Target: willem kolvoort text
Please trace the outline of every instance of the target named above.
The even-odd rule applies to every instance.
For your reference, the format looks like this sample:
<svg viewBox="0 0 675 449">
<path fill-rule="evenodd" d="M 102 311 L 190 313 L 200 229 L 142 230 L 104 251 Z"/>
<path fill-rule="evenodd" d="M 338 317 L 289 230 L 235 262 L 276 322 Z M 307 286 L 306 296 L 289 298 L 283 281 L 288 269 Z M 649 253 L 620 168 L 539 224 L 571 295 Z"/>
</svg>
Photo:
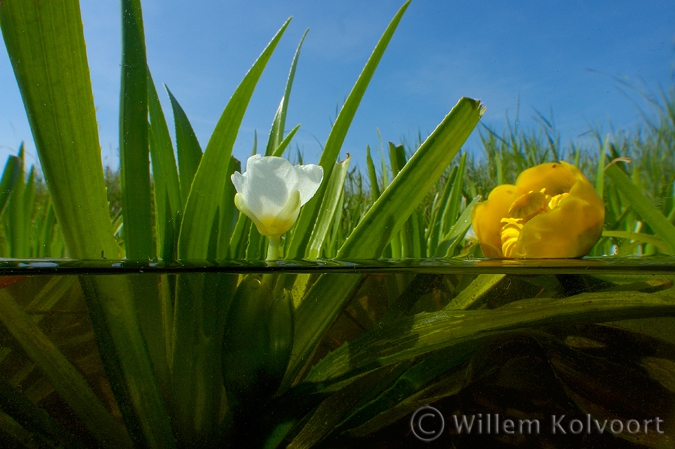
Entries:
<svg viewBox="0 0 675 449">
<path fill-rule="evenodd" d="M 593 419 L 589 413 L 582 419 L 571 419 L 565 415 L 553 415 L 547 420 L 541 419 L 506 419 L 498 414 L 479 414 L 473 415 L 453 415 L 450 424 L 456 434 L 539 434 L 543 432 L 549 432 L 553 434 L 609 433 L 616 434 L 625 433 L 632 434 L 653 432 L 663 434 L 662 426 L 664 420 L 658 417 L 651 419 L 631 420 L 607 419 L 603 420 Z"/>
</svg>

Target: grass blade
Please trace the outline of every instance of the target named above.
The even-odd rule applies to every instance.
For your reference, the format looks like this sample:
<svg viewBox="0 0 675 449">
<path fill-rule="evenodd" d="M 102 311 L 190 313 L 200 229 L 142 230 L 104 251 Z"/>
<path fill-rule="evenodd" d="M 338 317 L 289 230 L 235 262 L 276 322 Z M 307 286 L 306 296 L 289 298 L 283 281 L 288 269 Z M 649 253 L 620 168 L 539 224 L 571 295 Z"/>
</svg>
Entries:
<svg viewBox="0 0 675 449">
<path fill-rule="evenodd" d="M 319 212 L 332 170 L 336 161 L 350 125 L 371 79 L 410 1 L 408 0 L 397 12 L 380 39 L 338 115 L 329 135 L 319 163 L 323 167 L 324 173 L 323 182 L 315 195 L 303 208 L 297 221 L 294 226 L 293 236 L 286 250 L 286 259 L 298 259 L 303 258 L 317 217 Z"/>
<path fill-rule="evenodd" d="M 120 158 L 121 198 L 124 221 L 123 229 L 125 242 L 126 257 L 139 260 L 156 257 L 156 252 L 153 235 L 148 138 L 147 67 L 143 26 L 140 0 L 122 0 L 122 49 L 120 111 Z"/>
<path fill-rule="evenodd" d="M 19 168 L 19 176 L 14 185 L 9 199 L 8 212 L 8 224 L 7 229 L 10 247 L 10 257 L 17 258 L 25 258 L 29 256 L 26 252 L 27 227 L 25 218 L 24 193 L 26 189 L 26 185 L 24 177 L 24 166 L 25 160 L 23 146 L 19 150 L 20 165 Z"/>
<path fill-rule="evenodd" d="M 229 298 L 223 296 L 233 289 L 231 276 L 223 278 L 226 285 L 215 291 L 213 279 L 205 274 L 201 276 L 181 276 L 174 305 L 174 333 L 172 365 L 173 422 L 181 444 L 187 445 L 203 441 L 216 430 L 220 404 L 220 357 L 223 320 Z M 222 203 L 226 183 L 232 182 L 223 176 L 230 165 L 232 149 L 245 112 L 256 85 L 267 63 L 289 23 L 290 18 L 282 26 L 246 75 L 225 108 L 204 153 L 194 178 L 185 208 L 179 239 L 178 257 L 182 259 L 204 259 L 208 257 L 215 223 L 219 218 L 219 208 Z"/>
<path fill-rule="evenodd" d="M 450 163 L 473 130 L 481 117 L 483 109 L 479 101 L 463 97 L 421 146 L 366 214 L 341 248 L 337 257 L 347 259 L 367 259 L 377 257 L 390 239 L 400 228 Z"/>
<path fill-rule="evenodd" d="M 10 416 L 18 423 L 31 433 L 31 441 L 37 435 L 50 442 L 59 442 L 66 447 L 79 449 L 83 449 L 86 447 L 82 442 L 78 440 L 59 423 L 52 418 L 46 411 L 34 404 L 3 379 L 0 383 L 0 408 Z"/>
<path fill-rule="evenodd" d="M 274 155 L 280 157 L 283 150 L 279 151 L 280 146 L 284 140 L 285 126 L 287 112 L 289 100 L 301 49 L 309 29 L 307 29 L 304 33 L 299 43 L 293 58 L 286 84 L 284 94 L 274 118 L 268 141 L 267 147 L 265 153 L 266 156 Z"/>
<path fill-rule="evenodd" d="M 617 163 L 608 165 L 605 172 L 612 181 L 614 186 L 628 201 L 633 209 L 661 238 L 670 248 L 670 254 L 675 253 L 675 226 L 670 223 L 667 219 L 652 203 L 619 167 Z"/>
<path fill-rule="evenodd" d="M 181 196 L 183 206 L 185 206 L 192 184 L 195 174 L 199 166 L 202 156 L 202 151 L 193 129 L 183 109 L 167 86 L 165 87 L 171 102 L 175 125 L 177 154 L 179 167 Z"/>
<path fill-rule="evenodd" d="M 3 288 L 0 292 L 0 319 L 35 364 L 40 367 L 42 371 L 53 387 L 75 412 L 97 439 L 102 446 L 131 447 L 131 441 L 121 425 L 113 417 L 103 405 L 81 374 L 68 360 L 25 312 L 20 307 L 14 298 L 7 290 Z"/>
<path fill-rule="evenodd" d="M 226 172 L 234 143 L 245 112 L 256 85 L 266 65 L 283 33 L 288 25 L 290 18 L 276 34 L 247 74 L 233 95 L 220 118 L 199 165 L 187 200 L 179 238 L 178 257 L 186 259 L 204 259 L 208 252 L 208 242 L 212 224 L 218 207 L 221 203 L 225 183 L 230 181 L 221 175 Z"/>
<path fill-rule="evenodd" d="M 16 156 L 9 156 L 5 165 L 2 177 L 0 180 L 0 216 L 2 215 L 9 200 L 12 191 L 16 182 L 23 173 L 22 163 L 22 159 Z"/>
<path fill-rule="evenodd" d="M 300 124 L 295 126 L 281 142 L 273 153 L 272 155 L 277 157 L 281 157 L 293 138 L 296 133 L 300 128 Z"/>
<path fill-rule="evenodd" d="M 226 182 L 220 211 L 217 258 L 222 259 L 228 258 L 230 240 L 234 232 L 239 215 L 239 213 L 234 203 L 234 197 L 236 193 L 234 186 L 231 182 Z M 225 175 L 227 179 L 230 179 L 232 174 L 236 171 L 241 172 L 241 163 L 232 156 Z"/>
<path fill-rule="evenodd" d="M 154 187 L 155 212 L 158 256 L 165 260 L 175 259 L 175 246 L 180 227 L 180 220 L 182 209 L 182 202 L 178 172 L 168 128 L 151 74 L 149 69 L 147 73 L 148 93 L 148 105 L 150 121 L 150 147 Z"/>
<path fill-rule="evenodd" d="M 400 230 L 403 224 L 452 160 L 475 127 L 484 109 L 479 101 L 463 97 L 421 146 L 362 219 L 338 252 L 337 259 L 368 259 L 378 257 L 396 232 Z M 336 283 L 335 276 L 322 276 L 313 286 L 298 308 L 296 316 L 296 330 L 293 355 L 290 362 L 287 380 L 295 377 L 328 327 L 344 306 L 349 297 L 349 293 L 359 281 L 360 276 L 354 276 Z M 330 297 L 331 301 L 317 300 Z"/>
<path fill-rule="evenodd" d="M 455 255 L 455 251 L 459 244 L 466 234 L 471 225 L 471 212 L 474 206 L 481 200 L 480 195 L 473 199 L 471 203 L 469 203 L 455 223 L 439 243 L 436 249 L 435 257 L 451 257 Z"/>
<path fill-rule="evenodd" d="M 313 230 L 311 238 L 309 242 L 307 257 L 309 259 L 315 259 L 321 257 L 321 249 L 334 217 L 339 200 L 344 188 L 345 179 L 349 168 L 350 156 L 343 161 L 335 164 L 337 168 L 332 172 L 326 192 L 324 196 L 325 200 L 319 213 L 316 224 Z"/>
<path fill-rule="evenodd" d="M 119 257 L 118 249 L 113 236 L 102 166 L 95 110 L 87 61 L 81 15 L 77 0 L 61 0 L 46 2 L 26 2 L 22 0 L 6 0 L 0 7 L 0 25 L 5 43 L 21 93 L 48 188 L 70 257 L 96 259 L 103 253 L 109 258 Z"/>
<path fill-rule="evenodd" d="M 379 198 L 380 194 L 376 170 L 371 155 L 370 148 L 368 145 L 366 148 L 366 159 L 368 170 L 369 181 L 370 185 L 372 201 L 375 202 Z"/>
<path fill-rule="evenodd" d="M 607 293 L 588 293 L 566 298 L 564 302 L 557 299 L 530 299 L 517 301 L 499 309 L 464 311 L 445 310 L 440 312 L 422 313 L 401 319 L 382 330 L 371 331 L 353 342 L 346 343 L 320 361 L 309 373 L 307 380 L 313 382 L 323 382 L 346 375 L 351 375 L 404 360 L 459 343 L 480 339 L 496 333 L 545 325 L 594 323 L 637 318 L 675 316 L 675 305 L 671 298 L 654 294 L 630 292 L 621 293 L 611 292 Z"/>
</svg>

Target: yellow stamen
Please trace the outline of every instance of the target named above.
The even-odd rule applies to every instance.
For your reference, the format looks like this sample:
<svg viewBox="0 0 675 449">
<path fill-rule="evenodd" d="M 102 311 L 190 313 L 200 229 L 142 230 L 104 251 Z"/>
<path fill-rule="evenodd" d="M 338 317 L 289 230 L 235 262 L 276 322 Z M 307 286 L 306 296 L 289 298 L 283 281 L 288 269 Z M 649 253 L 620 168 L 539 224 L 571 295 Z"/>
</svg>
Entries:
<svg viewBox="0 0 675 449">
<path fill-rule="evenodd" d="M 502 251 L 505 258 L 513 258 L 515 247 L 523 227 L 525 221 L 521 219 L 511 218 L 503 218 L 501 221 L 503 225 L 501 233 Z"/>
<path fill-rule="evenodd" d="M 551 210 L 558 206 L 561 200 L 568 197 L 571 194 L 567 193 L 561 193 L 563 194 L 556 195 L 552 197 L 548 203 L 548 207 L 550 211 Z"/>
</svg>

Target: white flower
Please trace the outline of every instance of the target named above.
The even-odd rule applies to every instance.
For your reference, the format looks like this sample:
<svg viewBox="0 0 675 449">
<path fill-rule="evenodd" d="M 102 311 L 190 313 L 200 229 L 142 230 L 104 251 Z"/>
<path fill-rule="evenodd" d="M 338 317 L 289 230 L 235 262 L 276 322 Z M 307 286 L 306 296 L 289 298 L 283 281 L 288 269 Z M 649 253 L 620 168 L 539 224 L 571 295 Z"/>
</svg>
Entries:
<svg viewBox="0 0 675 449">
<path fill-rule="evenodd" d="M 278 240 L 280 236 L 289 230 L 297 219 L 300 207 L 309 201 L 319 188 L 323 177 L 323 168 L 314 164 L 293 166 L 285 159 L 278 157 L 254 155 L 247 160 L 246 171 L 242 174 L 236 171 L 231 178 L 237 192 L 234 199 L 236 207 L 253 221 L 261 234 L 271 239 Z"/>
</svg>

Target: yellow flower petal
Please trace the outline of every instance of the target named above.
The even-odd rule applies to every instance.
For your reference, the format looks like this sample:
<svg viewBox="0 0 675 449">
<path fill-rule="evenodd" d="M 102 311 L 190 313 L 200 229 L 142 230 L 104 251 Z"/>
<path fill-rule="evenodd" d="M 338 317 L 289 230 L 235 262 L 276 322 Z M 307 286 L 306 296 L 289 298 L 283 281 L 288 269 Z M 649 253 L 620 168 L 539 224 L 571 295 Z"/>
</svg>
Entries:
<svg viewBox="0 0 675 449">
<path fill-rule="evenodd" d="M 509 209 L 509 216 L 515 218 L 524 218 L 529 217 L 538 213 L 543 209 L 547 202 L 546 195 L 540 191 L 538 192 L 531 191 L 517 198 L 512 204 Z"/>
<path fill-rule="evenodd" d="M 505 184 L 497 187 L 490 193 L 487 200 L 476 205 L 472 211 L 472 225 L 476 236 L 480 242 L 483 253 L 486 257 L 499 258 L 503 257 L 501 235 L 502 226 L 501 219 L 508 216 L 508 212 L 511 205 L 518 197 L 516 186 Z"/>
<path fill-rule="evenodd" d="M 546 163 L 524 170 L 518 177 L 516 181 L 516 185 L 520 193 L 526 193 L 532 191 L 540 191 L 542 188 L 546 190 L 547 195 L 554 196 L 563 193 L 569 192 L 572 186 L 576 183 L 577 179 L 571 171 L 567 169 L 564 163 Z"/>
<path fill-rule="evenodd" d="M 515 185 L 504 185 L 496 187 L 489 195 L 488 200 L 476 206 L 472 214 L 472 225 L 486 257 L 526 258 L 572 258 L 586 256 L 601 235 L 605 214 L 604 203 L 586 177 L 575 167 L 565 162 L 544 164 L 524 170 L 518 177 Z"/>
</svg>

